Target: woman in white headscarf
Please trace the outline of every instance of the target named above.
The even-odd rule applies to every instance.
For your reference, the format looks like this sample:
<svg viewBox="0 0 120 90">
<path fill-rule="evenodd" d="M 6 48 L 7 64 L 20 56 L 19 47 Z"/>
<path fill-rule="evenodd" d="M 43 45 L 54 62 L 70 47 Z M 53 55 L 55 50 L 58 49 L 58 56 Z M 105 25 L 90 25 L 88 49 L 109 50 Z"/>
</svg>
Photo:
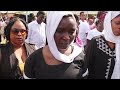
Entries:
<svg viewBox="0 0 120 90">
<path fill-rule="evenodd" d="M 109 11 L 106 15 L 104 21 L 104 26 L 103 35 L 95 37 L 96 38 L 93 38 L 88 47 L 87 52 L 85 57 L 87 61 L 88 59 L 88 69 L 89 73 L 88 78 L 91 79 L 120 79 L 120 11 Z"/>
<path fill-rule="evenodd" d="M 28 59 L 28 60 L 25 65 L 24 72 L 24 78 L 27 79 L 31 78 L 42 79 L 81 79 L 86 77 L 87 75 L 87 68 L 84 59 L 84 53 L 82 52 L 82 48 L 74 44 L 73 45 L 76 36 L 77 24 L 74 16 L 71 12 L 65 11 L 50 11 L 47 16 L 46 32 L 48 45 L 47 45 L 44 47 L 39 49 L 32 54 Z"/>
</svg>

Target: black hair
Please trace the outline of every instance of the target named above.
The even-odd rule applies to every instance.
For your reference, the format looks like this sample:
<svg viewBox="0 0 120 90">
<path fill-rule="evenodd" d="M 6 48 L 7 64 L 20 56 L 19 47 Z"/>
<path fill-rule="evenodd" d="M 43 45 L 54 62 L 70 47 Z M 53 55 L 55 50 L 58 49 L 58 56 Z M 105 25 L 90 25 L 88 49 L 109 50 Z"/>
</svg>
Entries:
<svg viewBox="0 0 120 90">
<path fill-rule="evenodd" d="M 84 11 L 80 12 L 80 15 L 85 12 L 82 12 Z"/>
<path fill-rule="evenodd" d="M 77 14 L 74 14 L 74 16 L 77 22 L 78 20 L 79 22 L 79 18 Z"/>
<path fill-rule="evenodd" d="M 11 19 L 7 25 L 4 30 L 4 34 L 7 40 L 10 41 L 10 31 L 15 22 L 19 20 L 25 25 L 26 29 L 27 30 L 28 30 L 28 26 L 26 22 L 22 19 L 18 17 L 13 17 L 15 18 Z M 26 37 L 27 39 L 27 34 Z"/>
<path fill-rule="evenodd" d="M 35 15 L 32 13 L 31 12 L 28 16 L 28 23 L 33 22 L 31 21 L 35 20 Z"/>
<path fill-rule="evenodd" d="M 32 12 L 31 14 L 30 12 L 29 17 L 35 17 L 35 16 Z"/>
<path fill-rule="evenodd" d="M 37 18 L 40 14 L 45 15 L 45 12 L 43 11 L 38 11 L 37 15 L 36 16 Z"/>
</svg>

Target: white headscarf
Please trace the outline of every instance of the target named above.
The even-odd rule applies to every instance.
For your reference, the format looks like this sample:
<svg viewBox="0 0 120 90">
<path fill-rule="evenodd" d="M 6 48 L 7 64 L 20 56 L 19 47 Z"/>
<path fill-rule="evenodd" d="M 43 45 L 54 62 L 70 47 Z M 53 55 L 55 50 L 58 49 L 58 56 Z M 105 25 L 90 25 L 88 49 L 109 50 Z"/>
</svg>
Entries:
<svg viewBox="0 0 120 90">
<path fill-rule="evenodd" d="M 74 59 L 74 58 L 80 54 L 82 50 L 82 48 L 78 47 L 78 46 L 73 44 L 73 41 L 75 40 L 73 40 L 71 44 L 74 48 L 72 53 L 68 56 L 59 52 L 56 45 L 54 38 L 54 35 L 58 26 L 64 15 L 66 15 L 71 14 L 73 17 L 75 21 L 76 21 L 72 12 L 66 11 L 49 11 L 47 17 L 46 32 L 48 44 L 50 51 L 57 60 L 67 63 L 71 63 Z"/>
<path fill-rule="evenodd" d="M 112 18 L 113 19 L 120 14 L 120 11 L 109 11 L 105 17 L 104 24 L 104 28 L 103 33 L 104 35 L 106 40 L 111 42 L 114 43 L 115 43 L 116 56 L 116 60 L 115 65 L 112 76 L 111 75 L 111 79 L 120 79 L 120 36 L 115 36 L 112 31 L 111 22 Z"/>
</svg>

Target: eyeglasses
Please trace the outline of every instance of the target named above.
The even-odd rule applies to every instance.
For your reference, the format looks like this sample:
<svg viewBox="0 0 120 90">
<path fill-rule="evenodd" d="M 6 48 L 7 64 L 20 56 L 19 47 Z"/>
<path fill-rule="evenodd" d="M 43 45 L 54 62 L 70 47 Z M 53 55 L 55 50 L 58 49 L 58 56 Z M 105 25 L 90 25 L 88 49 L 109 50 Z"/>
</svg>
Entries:
<svg viewBox="0 0 120 90">
<path fill-rule="evenodd" d="M 17 35 L 19 32 L 23 35 L 27 34 L 28 31 L 27 30 L 14 28 L 15 29 L 11 29 L 11 32 L 15 35 Z"/>
</svg>

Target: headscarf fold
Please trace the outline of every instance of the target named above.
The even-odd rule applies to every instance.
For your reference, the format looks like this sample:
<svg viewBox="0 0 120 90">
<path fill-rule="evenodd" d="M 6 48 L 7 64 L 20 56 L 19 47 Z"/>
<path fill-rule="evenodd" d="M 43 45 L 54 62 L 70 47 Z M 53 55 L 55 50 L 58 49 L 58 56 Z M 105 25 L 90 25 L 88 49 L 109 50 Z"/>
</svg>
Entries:
<svg viewBox="0 0 120 90">
<path fill-rule="evenodd" d="M 105 17 L 104 24 L 104 28 L 103 33 L 105 37 L 106 40 L 110 42 L 115 43 L 116 57 L 115 64 L 112 76 L 111 75 L 111 79 L 120 79 L 120 36 L 115 36 L 113 33 L 111 24 L 111 20 L 113 19 L 120 14 L 120 11 L 109 11 Z"/>
<path fill-rule="evenodd" d="M 71 63 L 74 59 L 74 58 L 80 54 L 82 50 L 82 48 L 78 47 L 78 46 L 73 44 L 74 40 L 72 42 L 70 45 L 74 47 L 73 50 L 73 52 L 68 56 L 64 54 L 62 54 L 62 53 L 58 51 L 54 38 L 54 35 L 58 26 L 64 15 L 68 15 L 68 14 L 72 15 L 72 16 L 74 19 L 76 21 L 74 16 L 72 12 L 66 11 L 49 11 L 47 15 L 47 20 L 46 18 L 47 22 L 46 27 L 46 32 L 48 44 L 50 51 L 52 54 L 56 59 L 65 63 Z"/>
</svg>

